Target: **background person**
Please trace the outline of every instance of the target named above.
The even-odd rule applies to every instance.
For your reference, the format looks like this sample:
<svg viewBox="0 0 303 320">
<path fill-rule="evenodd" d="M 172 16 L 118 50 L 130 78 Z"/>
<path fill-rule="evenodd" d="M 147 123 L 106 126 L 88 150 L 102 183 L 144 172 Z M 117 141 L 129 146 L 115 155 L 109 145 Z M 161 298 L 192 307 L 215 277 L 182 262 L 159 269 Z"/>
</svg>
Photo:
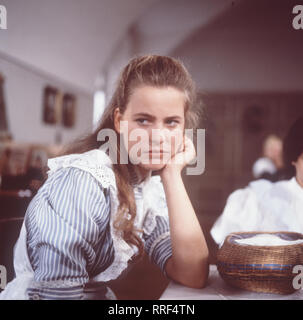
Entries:
<svg viewBox="0 0 303 320">
<path fill-rule="evenodd" d="M 263 144 L 263 156 L 256 161 L 253 165 L 252 172 L 254 178 L 259 179 L 267 179 L 272 181 L 276 180 L 275 176 L 278 171 L 283 167 L 282 153 L 283 149 L 283 144 L 281 139 L 275 135 L 269 135 L 265 140 Z"/>
<path fill-rule="evenodd" d="M 251 182 L 246 188 L 234 191 L 228 198 L 223 213 L 217 220 L 211 230 L 211 234 L 213 238 L 218 245 L 222 245 L 227 235 L 233 232 L 256 231 L 289 231 L 303 233 L 303 216 L 302 212 L 303 206 L 303 117 L 299 117 L 291 127 L 283 142 L 284 147 L 283 152 L 283 156 L 285 165 L 284 180 L 273 183 L 263 179 Z"/>
</svg>

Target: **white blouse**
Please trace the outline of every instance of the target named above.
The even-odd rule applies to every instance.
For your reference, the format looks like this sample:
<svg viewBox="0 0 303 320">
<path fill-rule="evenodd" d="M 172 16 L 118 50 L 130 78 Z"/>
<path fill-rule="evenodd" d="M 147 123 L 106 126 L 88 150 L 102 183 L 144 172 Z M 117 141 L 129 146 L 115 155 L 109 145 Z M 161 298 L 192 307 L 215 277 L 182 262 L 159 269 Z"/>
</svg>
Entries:
<svg viewBox="0 0 303 320">
<path fill-rule="evenodd" d="M 130 260 L 137 251 L 137 247 L 129 244 L 123 239 L 122 232 L 113 227 L 119 205 L 116 182 L 111 161 L 107 154 L 97 148 L 82 154 L 73 154 L 50 159 L 48 163 L 49 171 L 47 180 L 32 200 L 27 210 L 21 232 L 15 248 L 14 259 L 16 278 L 7 285 L 5 289 L 0 295 L 0 299 L 85 299 L 84 285 L 98 283 L 104 283 L 117 278 L 128 268 Z M 131 181 L 134 191 L 137 211 L 134 223 L 135 228 L 144 231 L 140 235 L 145 249 L 151 260 L 155 263 L 165 272 L 165 263 L 172 254 L 171 247 L 168 212 L 163 186 L 159 176 L 149 176 L 143 181 Z M 104 299 L 109 298 L 104 286 L 99 286 Z"/>
<path fill-rule="evenodd" d="M 236 190 L 228 197 L 226 205 L 222 214 L 217 220 L 211 230 L 211 235 L 217 244 L 222 245 L 227 235 L 233 232 L 256 231 L 289 231 L 303 233 L 303 188 L 297 182 L 295 176 L 291 179 L 286 181 L 281 181 L 273 183 L 263 179 L 251 182 L 246 188 Z"/>
</svg>

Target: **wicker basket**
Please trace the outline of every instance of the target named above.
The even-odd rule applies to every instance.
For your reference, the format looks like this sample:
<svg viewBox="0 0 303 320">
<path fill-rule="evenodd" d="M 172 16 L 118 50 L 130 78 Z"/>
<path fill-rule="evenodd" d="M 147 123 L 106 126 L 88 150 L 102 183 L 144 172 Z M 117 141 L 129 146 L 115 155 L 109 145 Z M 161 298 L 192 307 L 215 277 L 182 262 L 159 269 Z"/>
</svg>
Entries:
<svg viewBox="0 0 303 320">
<path fill-rule="evenodd" d="M 285 294 L 289 294 L 295 291 L 292 282 L 296 274 L 292 273 L 294 265 L 303 265 L 303 243 L 290 245 L 276 246 L 260 246 L 240 244 L 234 240 L 248 238 L 260 234 L 272 234 L 278 236 L 282 239 L 287 240 L 296 240 L 303 239 L 303 234 L 292 232 L 240 232 L 238 233 L 233 233 L 227 236 L 222 247 L 219 250 L 217 256 L 217 266 L 219 273 L 224 280 L 229 284 L 236 287 L 252 291 L 259 292 Z"/>
</svg>

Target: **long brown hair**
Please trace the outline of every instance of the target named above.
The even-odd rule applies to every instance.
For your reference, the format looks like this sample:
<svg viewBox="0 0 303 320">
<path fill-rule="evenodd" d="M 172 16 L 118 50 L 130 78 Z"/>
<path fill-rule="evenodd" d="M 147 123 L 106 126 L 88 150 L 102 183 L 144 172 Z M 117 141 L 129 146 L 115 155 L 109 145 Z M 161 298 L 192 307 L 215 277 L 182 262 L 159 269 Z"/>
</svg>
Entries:
<svg viewBox="0 0 303 320">
<path fill-rule="evenodd" d="M 181 61 L 168 56 L 148 55 L 132 58 L 122 71 L 118 79 L 116 89 L 97 127 L 93 133 L 75 141 L 63 154 L 79 153 L 83 153 L 90 150 L 100 148 L 103 142 L 97 140 L 98 133 L 105 128 L 115 130 L 114 123 L 114 110 L 118 107 L 122 115 L 125 111 L 131 95 L 135 88 L 141 85 L 148 85 L 156 87 L 173 87 L 185 93 L 186 99 L 184 113 L 185 111 L 185 128 L 195 128 L 198 122 L 198 113 L 195 109 L 196 94 L 195 85 L 191 77 Z M 136 206 L 133 189 L 130 183 L 130 172 L 132 164 L 119 164 L 120 154 L 120 142 L 119 138 L 115 147 L 117 156 L 117 164 L 113 164 L 113 168 L 115 175 L 118 192 L 118 197 L 119 203 L 117 219 L 114 223 L 114 227 L 123 231 L 123 237 L 125 241 L 138 247 L 139 251 L 138 257 L 141 257 L 143 253 L 143 245 L 142 241 L 138 235 L 138 231 L 134 227 L 134 220 L 136 216 Z"/>
</svg>

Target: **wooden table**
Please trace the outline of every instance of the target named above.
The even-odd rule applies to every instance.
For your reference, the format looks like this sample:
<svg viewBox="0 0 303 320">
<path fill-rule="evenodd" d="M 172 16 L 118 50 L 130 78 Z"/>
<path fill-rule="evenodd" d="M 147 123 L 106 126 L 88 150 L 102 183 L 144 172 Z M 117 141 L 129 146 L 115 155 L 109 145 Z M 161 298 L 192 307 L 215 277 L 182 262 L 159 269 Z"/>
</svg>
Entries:
<svg viewBox="0 0 303 320">
<path fill-rule="evenodd" d="M 220 276 L 215 265 L 210 265 L 210 272 L 207 286 L 202 289 L 195 289 L 186 287 L 171 281 L 166 289 L 161 296 L 159 300 L 303 300 L 303 290 L 299 290 L 289 295 L 284 295 L 252 292 L 232 287 L 227 284 Z"/>
</svg>

